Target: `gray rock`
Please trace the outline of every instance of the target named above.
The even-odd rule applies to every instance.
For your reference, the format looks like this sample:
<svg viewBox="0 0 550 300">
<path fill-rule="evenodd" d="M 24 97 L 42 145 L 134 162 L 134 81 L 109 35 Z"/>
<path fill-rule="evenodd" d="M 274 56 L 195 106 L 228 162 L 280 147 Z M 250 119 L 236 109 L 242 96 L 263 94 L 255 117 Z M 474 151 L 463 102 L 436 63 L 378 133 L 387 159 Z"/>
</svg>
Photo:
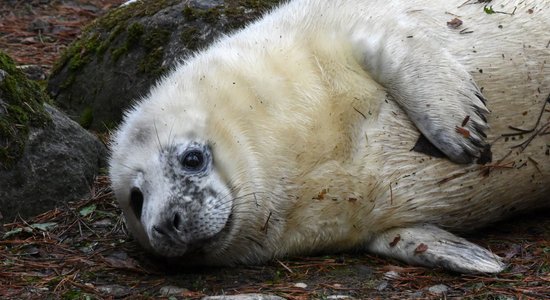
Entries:
<svg viewBox="0 0 550 300">
<path fill-rule="evenodd" d="M 426 298 L 426 297 L 422 291 L 416 291 L 411 293 L 406 297 L 409 299 L 422 299 Z"/>
<path fill-rule="evenodd" d="M 47 76 L 45 69 L 38 65 L 23 65 L 17 67 L 26 75 L 28 79 L 33 80 L 44 80 L 48 77 Z"/>
<path fill-rule="evenodd" d="M 241 294 L 237 295 L 229 295 L 211 296 L 203 297 L 202 300 L 285 300 L 285 298 L 279 297 L 280 296 L 261 294 Z"/>
<path fill-rule="evenodd" d="M 376 290 L 381 291 L 385 290 L 388 286 L 389 285 L 388 281 L 384 280 L 382 281 L 376 286 Z"/>
<path fill-rule="evenodd" d="M 51 117 L 52 123 L 44 128 L 31 128 L 22 156 L 13 168 L 6 170 L 0 170 L 0 209 L 4 218 L 1 222 L 10 222 L 18 215 L 28 217 L 56 207 L 63 206 L 66 202 L 81 199 L 89 193 L 90 187 L 99 168 L 106 165 L 107 149 L 98 139 L 53 107 L 46 105 L 45 110 Z"/>
<path fill-rule="evenodd" d="M 36 82 L 29 80 L 8 55 L 0 51 L 0 208 L 1 222 L 11 222 L 18 215 L 25 218 L 65 204 L 66 202 L 83 198 L 90 190 L 90 186 L 100 167 L 106 166 L 106 147 L 96 138 L 49 104 L 51 101 Z"/>
<path fill-rule="evenodd" d="M 394 271 L 389 271 L 385 273 L 384 272 L 383 278 L 389 280 L 393 280 L 399 278 L 399 276 L 400 276 L 398 272 Z"/>
<path fill-rule="evenodd" d="M 84 127 L 102 131 L 115 127 L 121 119 L 123 111 L 135 100 L 145 95 L 153 84 L 184 58 L 205 47 L 221 35 L 242 27 L 282 0 L 245 1 L 209 0 L 167 0 L 165 1 L 139 1 L 120 7 L 100 18 L 84 31 L 81 38 L 70 46 L 54 68 L 48 84 L 48 92 L 57 102 L 60 108 Z"/>
<path fill-rule="evenodd" d="M 132 289 L 130 287 L 114 284 L 112 285 L 107 285 L 97 286 L 96 289 L 102 293 L 106 295 L 112 296 L 116 298 L 119 298 L 130 295 L 132 293 Z"/>
<path fill-rule="evenodd" d="M 4 79 L 8 74 L 5 70 L 1 69 L 0 70 L 0 81 L 3 81 Z"/>
<path fill-rule="evenodd" d="M 190 291 L 187 289 L 174 286 L 163 286 L 159 291 L 160 295 L 164 297 L 176 296 L 180 295 L 181 296 L 183 292 Z"/>
<path fill-rule="evenodd" d="M 439 285 L 435 285 L 428 288 L 428 291 L 433 294 L 437 294 L 439 295 L 448 293 L 449 287 L 443 284 L 437 284 Z"/>
</svg>

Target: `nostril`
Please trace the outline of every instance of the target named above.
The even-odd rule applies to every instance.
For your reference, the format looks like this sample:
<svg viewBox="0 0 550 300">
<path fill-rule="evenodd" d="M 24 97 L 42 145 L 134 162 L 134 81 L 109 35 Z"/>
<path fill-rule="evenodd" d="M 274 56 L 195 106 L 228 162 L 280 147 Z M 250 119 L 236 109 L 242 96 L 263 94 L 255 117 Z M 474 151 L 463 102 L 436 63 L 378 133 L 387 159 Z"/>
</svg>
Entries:
<svg viewBox="0 0 550 300">
<path fill-rule="evenodd" d="M 143 195 L 139 188 L 133 188 L 131 189 L 130 198 L 130 204 L 131 208 L 138 220 L 142 219 L 141 218 L 143 205 L 144 198 L 143 200 Z"/>
<path fill-rule="evenodd" d="M 181 225 L 181 218 L 179 214 L 177 213 L 175 213 L 174 216 L 172 223 L 173 227 L 177 230 L 179 230 L 179 226 Z"/>
</svg>

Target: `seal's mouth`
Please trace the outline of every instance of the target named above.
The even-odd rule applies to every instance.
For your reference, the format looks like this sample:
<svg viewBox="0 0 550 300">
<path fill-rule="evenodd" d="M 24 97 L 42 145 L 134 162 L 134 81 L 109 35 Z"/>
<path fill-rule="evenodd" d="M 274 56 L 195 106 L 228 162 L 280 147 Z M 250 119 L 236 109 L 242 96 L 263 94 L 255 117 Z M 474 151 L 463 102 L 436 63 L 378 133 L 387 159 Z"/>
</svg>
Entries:
<svg viewBox="0 0 550 300">
<path fill-rule="evenodd" d="M 209 255 L 214 255 L 222 252 L 227 248 L 228 244 L 228 237 L 232 229 L 233 225 L 233 213 L 230 213 L 228 217 L 224 227 L 216 234 L 209 238 L 201 239 L 194 241 L 188 245 L 188 250 L 181 256 L 192 255 L 202 255 L 200 256 Z"/>
<path fill-rule="evenodd" d="M 233 228 L 233 212 L 231 211 L 226 220 L 219 231 L 209 236 L 203 237 L 205 235 L 198 231 L 203 226 L 207 226 L 212 225 L 207 223 L 201 223 L 201 226 L 187 226 L 184 224 L 194 224 L 192 219 L 185 222 L 183 220 L 177 221 L 183 223 L 177 229 L 164 231 L 153 226 L 148 235 L 151 247 L 156 254 L 165 257 L 194 257 L 198 256 L 203 257 L 215 257 L 222 252 L 228 247 L 230 242 L 228 238 Z M 198 263 L 191 260 L 191 264 Z M 173 226 L 170 228 L 177 228 Z"/>
</svg>

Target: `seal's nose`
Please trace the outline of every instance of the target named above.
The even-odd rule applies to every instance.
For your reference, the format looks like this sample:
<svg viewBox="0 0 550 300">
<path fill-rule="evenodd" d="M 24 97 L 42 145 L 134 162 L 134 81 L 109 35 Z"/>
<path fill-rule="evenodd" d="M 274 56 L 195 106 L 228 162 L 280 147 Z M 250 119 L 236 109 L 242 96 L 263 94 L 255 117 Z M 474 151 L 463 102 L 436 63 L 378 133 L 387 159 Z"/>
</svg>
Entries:
<svg viewBox="0 0 550 300">
<path fill-rule="evenodd" d="M 167 236 L 172 238 L 179 239 L 179 235 L 182 231 L 186 231 L 184 227 L 182 215 L 178 212 L 174 212 L 171 216 L 167 218 L 163 221 L 158 223 L 158 224 L 153 226 L 153 230 L 158 234 L 162 236 Z"/>
</svg>

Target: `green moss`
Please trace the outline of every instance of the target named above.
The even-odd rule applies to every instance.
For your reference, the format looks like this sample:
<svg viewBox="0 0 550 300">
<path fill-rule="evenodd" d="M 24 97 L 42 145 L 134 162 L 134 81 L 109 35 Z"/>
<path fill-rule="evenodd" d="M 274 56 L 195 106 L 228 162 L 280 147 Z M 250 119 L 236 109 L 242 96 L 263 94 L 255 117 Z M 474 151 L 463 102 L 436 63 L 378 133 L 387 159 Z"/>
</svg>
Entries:
<svg viewBox="0 0 550 300">
<path fill-rule="evenodd" d="M 143 25 L 137 22 L 134 23 L 128 27 L 128 33 L 127 40 L 126 42 L 127 46 L 131 47 L 137 44 L 139 41 L 145 30 Z"/>
<path fill-rule="evenodd" d="M 124 45 L 120 47 L 112 50 L 111 52 L 112 56 L 112 60 L 115 62 L 124 54 L 128 52 L 128 47 L 125 45 Z"/>
<path fill-rule="evenodd" d="M 167 71 L 165 67 L 162 66 L 162 62 L 164 55 L 162 46 L 158 48 L 154 49 L 147 54 L 140 62 L 138 66 L 138 71 L 142 73 L 149 74 L 154 77 L 157 77 L 163 74 Z"/>
<path fill-rule="evenodd" d="M 69 87 L 73 84 L 76 79 L 76 75 L 73 73 L 72 73 L 61 83 L 60 88 L 61 89 L 65 89 Z"/>
<path fill-rule="evenodd" d="M 84 109 L 79 118 L 79 123 L 82 127 L 87 129 L 88 127 L 89 129 L 92 124 L 93 120 L 93 108 L 89 106 Z"/>
<path fill-rule="evenodd" d="M 201 20 L 207 23 L 212 24 L 219 20 L 219 18 L 223 12 L 223 7 L 220 6 L 212 8 L 206 9 L 199 9 L 191 8 L 190 6 L 186 6 L 182 12 L 187 21 L 192 21 Z"/>
<path fill-rule="evenodd" d="M 170 31 L 160 28 L 152 28 L 154 29 L 150 29 L 144 37 L 143 41 L 143 45 L 146 49 L 147 50 L 151 50 L 165 45 L 169 42 L 170 36 Z"/>
<path fill-rule="evenodd" d="M 44 110 L 43 103 L 50 103 L 49 99 L 38 83 L 28 80 L 20 70 L 16 68 L 15 64 L 11 58 L 2 52 L 0 52 L 0 69 L 4 71 L 3 79 L 0 83 L 0 99 L 5 101 L 0 109 L 0 166 L 5 169 L 9 169 L 18 161 L 22 154 L 28 135 L 30 127 L 44 127 L 51 121 L 48 114 Z"/>
<path fill-rule="evenodd" d="M 192 27 L 186 26 L 182 31 L 180 34 L 180 39 L 183 44 L 189 49 L 191 50 L 195 50 L 199 49 L 201 45 L 200 32 L 196 27 Z"/>
<path fill-rule="evenodd" d="M 167 71 L 165 67 L 162 65 L 164 56 L 164 47 L 170 40 L 170 31 L 160 28 L 152 28 L 143 35 L 141 43 L 146 52 L 143 59 L 139 62 L 138 69 L 139 72 L 152 75 L 152 76 L 157 77 L 161 75 Z"/>
<path fill-rule="evenodd" d="M 185 6 L 182 12 L 182 13 L 186 20 L 190 21 L 194 21 L 199 17 L 195 14 L 195 10 L 188 5 L 186 6 Z"/>
<path fill-rule="evenodd" d="M 103 40 L 98 47 L 96 52 L 98 56 L 98 60 L 101 61 L 103 58 L 103 56 L 106 51 L 110 46 L 113 41 L 120 33 L 124 31 L 125 24 L 119 24 L 110 32 L 107 38 L 108 39 Z"/>
<path fill-rule="evenodd" d="M 69 70 L 74 71 L 78 70 L 85 65 L 91 61 L 93 57 L 98 51 L 102 44 L 101 34 L 95 33 L 85 32 L 81 38 L 74 43 L 69 46 L 62 55 L 62 57 L 57 61 L 52 70 L 52 74 L 57 74 L 67 63 Z"/>
<path fill-rule="evenodd" d="M 127 29 L 126 41 L 123 45 L 111 51 L 113 61 L 118 61 L 121 56 L 125 54 L 131 49 L 135 47 L 139 42 L 141 37 L 145 31 L 143 25 L 137 22 L 130 25 Z"/>
</svg>

